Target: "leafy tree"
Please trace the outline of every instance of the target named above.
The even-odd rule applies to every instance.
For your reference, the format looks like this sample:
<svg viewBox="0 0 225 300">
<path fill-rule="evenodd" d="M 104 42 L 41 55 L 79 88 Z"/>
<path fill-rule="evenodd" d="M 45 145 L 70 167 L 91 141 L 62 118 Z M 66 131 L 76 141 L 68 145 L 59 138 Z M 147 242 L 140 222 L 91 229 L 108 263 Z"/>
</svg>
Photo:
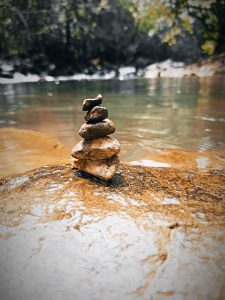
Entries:
<svg viewBox="0 0 225 300">
<path fill-rule="evenodd" d="M 162 39 L 164 41 L 170 45 L 174 45 L 177 41 L 177 38 L 185 32 L 188 34 L 196 35 L 196 29 L 201 29 L 201 36 L 200 38 L 202 50 L 209 54 L 213 54 L 215 50 L 218 52 L 224 50 L 225 38 L 225 0 L 144 0 L 137 1 L 127 0 L 121 0 L 121 2 L 133 15 L 139 28 L 142 30 L 148 31 L 149 35 L 157 33 Z"/>
</svg>

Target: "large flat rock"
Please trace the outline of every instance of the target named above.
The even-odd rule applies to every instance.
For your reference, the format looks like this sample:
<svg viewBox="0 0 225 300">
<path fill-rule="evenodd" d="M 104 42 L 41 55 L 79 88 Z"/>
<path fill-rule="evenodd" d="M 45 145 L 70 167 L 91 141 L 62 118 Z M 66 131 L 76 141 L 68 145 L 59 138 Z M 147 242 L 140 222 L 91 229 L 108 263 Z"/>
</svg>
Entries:
<svg viewBox="0 0 225 300">
<path fill-rule="evenodd" d="M 203 172 L 195 170 L 182 170 L 170 168 L 146 168 L 139 166 L 120 165 L 119 174 L 107 184 L 91 177 L 82 178 L 80 172 L 74 172 L 68 164 L 42 168 L 1 179 L 0 184 L 0 280 L 1 300 L 74 299 L 102 299 L 106 300 L 117 299 L 127 300 L 140 299 L 184 299 L 188 300 L 217 299 L 225 299 L 225 234 L 224 171 L 220 169 L 213 169 Z"/>
</svg>

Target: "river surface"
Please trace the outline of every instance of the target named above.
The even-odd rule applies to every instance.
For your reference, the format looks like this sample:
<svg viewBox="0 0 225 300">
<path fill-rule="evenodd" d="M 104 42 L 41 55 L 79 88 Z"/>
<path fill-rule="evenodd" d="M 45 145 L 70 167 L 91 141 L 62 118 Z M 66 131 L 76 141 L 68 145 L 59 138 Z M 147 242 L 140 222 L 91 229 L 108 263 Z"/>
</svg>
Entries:
<svg viewBox="0 0 225 300">
<path fill-rule="evenodd" d="M 74 144 L 80 140 L 78 133 L 80 126 L 84 121 L 81 107 L 83 98 L 94 97 L 102 92 L 104 104 L 109 110 L 109 118 L 115 122 L 117 127 L 114 137 L 118 138 L 122 144 L 121 161 L 129 161 L 147 159 L 161 149 L 173 149 L 185 151 L 211 151 L 221 153 L 225 147 L 225 82 L 224 77 L 201 78 L 193 77 L 194 78 L 158 79 L 103 80 L 87 81 L 52 82 L 9 84 L 0 85 L 0 127 L 14 127 L 24 129 L 29 129 L 42 132 L 58 139 L 67 147 L 72 148 Z"/>
</svg>

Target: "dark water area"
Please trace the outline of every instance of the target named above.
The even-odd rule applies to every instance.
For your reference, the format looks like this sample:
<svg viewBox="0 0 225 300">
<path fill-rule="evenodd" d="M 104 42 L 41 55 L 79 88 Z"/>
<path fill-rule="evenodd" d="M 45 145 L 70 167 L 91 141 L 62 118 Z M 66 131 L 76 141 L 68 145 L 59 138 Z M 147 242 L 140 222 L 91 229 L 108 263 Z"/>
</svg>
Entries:
<svg viewBox="0 0 225 300">
<path fill-rule="evenodd" d="M 10 84 L 0 85 L 0 126 L 36 130 L 57 138 L 64 144 L 70 148 L 80 139 L 78 132 L 81 125 L 84 121 L 84 114 L 81 109 L 83 99 L 87 97 L 95 97 L 98 93 L 102 93 L 104 104 L 109 110 L 109 118 L 115 122 L 117 127 L 114 137 L 118 138 L 122 145 L 121 160 L 128 161 L 146 159 L 160 149 L 174 149 L 188 151 L 208 151 L 219 152 L 224 151 L 225 145 L 225 82 L 224 77 L 201 78 L 185 78 L 167 79 L 163 78 L 151 79 L 111 80 L 81 81 L 53 82 Z"/>
</svg>

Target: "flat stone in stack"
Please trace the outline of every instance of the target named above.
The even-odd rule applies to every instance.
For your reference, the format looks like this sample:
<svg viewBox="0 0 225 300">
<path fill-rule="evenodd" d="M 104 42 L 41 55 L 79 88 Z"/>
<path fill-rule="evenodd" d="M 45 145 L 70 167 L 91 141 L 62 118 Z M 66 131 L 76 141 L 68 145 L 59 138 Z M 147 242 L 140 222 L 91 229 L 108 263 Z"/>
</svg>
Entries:
<svg viewBox="0 0 225 300">
<path fill-rule="evenodd" d="M 119 162 L 118 154 L 120 151 L 120 143 L 114 138 L 107 136 L 115 132 L 115 125 L 112 121 L 108 119 L 108 109 L 102 106 L 102 96 L 98 95 L 95 99 L 85 99 L 83 102 L 83 111 L 87 111 L 87 115 L 83 118 L 87 121 L 81 127 L 79 131 L 80 136 L 83 138 L 72 150 L 71 157 L 71 163 L 72 167 L 83 171 L 107 181 L 111 179 L 115 174 L 118 168 Z"/>
<path fill-rule="evenodd" d="M 79 134 L 82 138 L 87 139 L 93 139 L 103 137 L 111 134 L 115 132 L 115 127 L 114 123 L 110 120 L 109 119 L 105 119 L 96 123 L 86 123 L 82 125 L 79 131 Z"/>
<path fill-rule="evenodd" d="M 96 159 L 94 158 L 102 159 L 106 159 L 116 155 L 120 152 L 120 145 L 117 139 L 107 136 L 101 138 L 89 140 L 85 140 L 85 139 L 81 140 L 78 144 L 76 144 L 72 150 L 71 156 L 78 159 L 84 159 L 87 157 L 90 159 Z"/>
</svg>

